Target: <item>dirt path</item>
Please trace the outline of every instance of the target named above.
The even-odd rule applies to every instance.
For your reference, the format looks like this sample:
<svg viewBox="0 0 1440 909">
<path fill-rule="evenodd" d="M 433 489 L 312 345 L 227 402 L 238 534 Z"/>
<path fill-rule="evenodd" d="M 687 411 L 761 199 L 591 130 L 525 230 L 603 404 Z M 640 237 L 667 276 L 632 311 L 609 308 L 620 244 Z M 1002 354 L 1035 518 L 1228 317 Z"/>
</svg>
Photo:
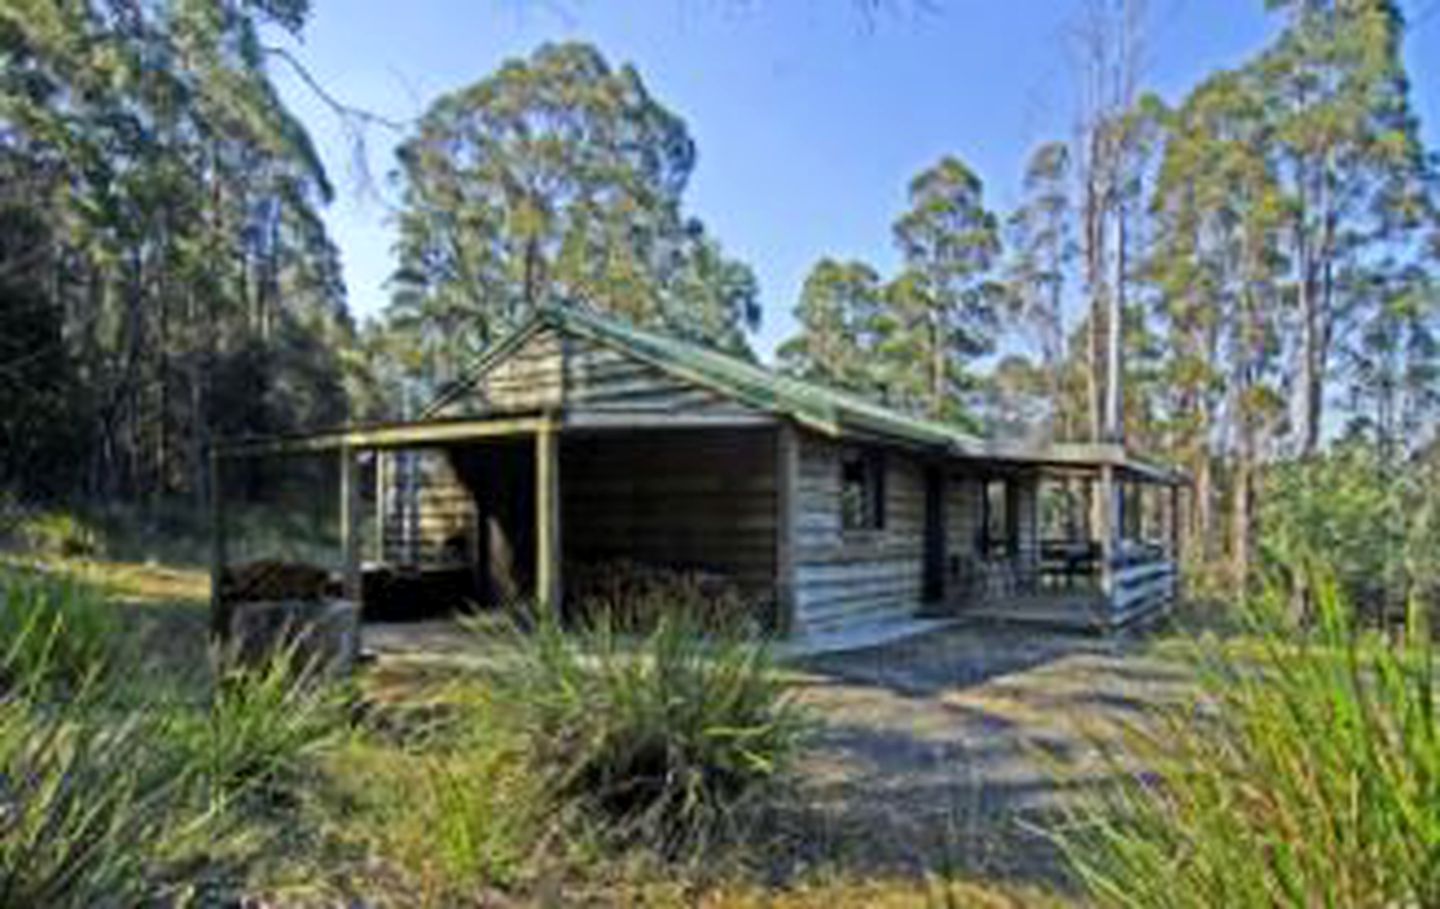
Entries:
<svg viewBox="0 0 1440 909">
<path fill-rule="evenodd" d="M 1187 687 L 1183 667 L 1145 655 L 1142 642 L 988 626 L 966 626 L 867 651 L 806 660 L 800 696 L 822 722 L 818 744 L 805 764 L 803 802 L 815 807 L 809 823 L 817 852 L 876 873 L 914 873 L 954 868 L 1010 882 L 1056 884 L 1062 879 L 1058 854 L 1043 832 L 1067 793 L 1103 783 L 1113 772 L 1099 750 L 1116 741 L 1124 723 L 1139 720 L 1148 706 L 1183 697 Z"/>
</svg>

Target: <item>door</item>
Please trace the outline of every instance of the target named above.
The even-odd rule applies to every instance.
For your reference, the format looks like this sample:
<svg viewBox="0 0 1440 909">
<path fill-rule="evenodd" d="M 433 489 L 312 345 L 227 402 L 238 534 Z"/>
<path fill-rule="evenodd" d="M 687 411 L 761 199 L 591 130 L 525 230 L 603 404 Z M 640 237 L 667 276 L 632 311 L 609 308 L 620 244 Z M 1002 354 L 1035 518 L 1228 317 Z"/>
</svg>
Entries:
<svg viewBox="0 0 1440 909">
<path fill-rule="evenodd" d="M 925 603 L 931 604 L 943 601 L 945 597 L 946 551 L 945 489 L 945 470 L 939 466 L 929 466 L 925 473 L 925 515 L 924 534 L 923 599 Z"/>
</svg>

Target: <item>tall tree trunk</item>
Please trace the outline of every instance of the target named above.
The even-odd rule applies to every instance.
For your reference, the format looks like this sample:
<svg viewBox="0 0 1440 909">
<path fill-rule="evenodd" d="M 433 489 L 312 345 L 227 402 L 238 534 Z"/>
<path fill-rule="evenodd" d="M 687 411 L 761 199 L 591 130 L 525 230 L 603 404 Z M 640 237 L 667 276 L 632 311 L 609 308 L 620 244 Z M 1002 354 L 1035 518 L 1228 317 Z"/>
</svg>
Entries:
<svg viewBox="0 0 1440 909">
<path fill-rule="evenodd" d="M 944 416 L 946 380 L 946 360 L 947 354 L 943 331 L 939 316 L 933 314 L 929 317 L 930 351 L 930 394 L 929 409 L 931 418 L 939 420 Z"/>
<path fill-rule="evenodd" d="M 1204 564 L 1210 564 L 1214 551 L 1214 499 L 1213 460 L 1203 446 L 1199 451 L 1192 467 L 1194 482 L 1190 515 L 1191 525 L 1187 537 L 1190 549 L 1195 559 Z"/>
<path fill-rule="evenodd" d="M 1126 210 L 1123 202 L 1118 202 L 1114 214 L 1116 231 L 1115 272 L 1107 320 L 1106 374 L 1105 395 L 1105 441 L 1124 443 L 1123 384 L 1123 334 L 1126 303 L 1126 247 L 1127 239 Z"/>
<path fill-rule="evenodd" d="M 1233 481 L 1231 519 L 1231 559 L 1232 581 L 1237 592 L 1243 594 L 1249 579 L 1252 557 L 1253 503 L 1253 475 L 1254 471 L 1252 445 L 1253 440 L 1242 441 L 1242 448 L 1238 455 Z M 1242 436 L 1251 436 L 1250 429 L 1242 429 Z"/>
<path fill-rule="evenodd" d="M 1098 135 L 1092 135 L 1090 169 L 1086 177 L 1085 203 L 1084 207 L 1086 279 L 1091 300 L 1088 324 L 1088 355 L 1086 359 L 1086 376 L 1090 437 L 1093 442 L 1103 440 L 1105 431 L 1104 412 L 1103 354 L 1104 346 L 1104 317 L 1107 307 L 1106 299 L 1107 293 L 1104 271 L 1104 219 L 1102 195 L 1097 184 L 1096 157 L 1099 153 Z"/>
</svg>

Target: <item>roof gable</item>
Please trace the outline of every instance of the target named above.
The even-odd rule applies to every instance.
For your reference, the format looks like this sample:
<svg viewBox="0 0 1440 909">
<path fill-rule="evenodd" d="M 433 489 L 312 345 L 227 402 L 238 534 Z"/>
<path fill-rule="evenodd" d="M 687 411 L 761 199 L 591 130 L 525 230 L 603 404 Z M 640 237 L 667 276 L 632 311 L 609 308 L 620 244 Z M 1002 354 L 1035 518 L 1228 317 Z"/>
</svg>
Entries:
<svg viewBox="0 0 1440 909">
<path fill-rule="evenodd" d="M 549 306 L 540 309 L 512 333 L 486 352 L 465 382 L 441 396 L 426 412 L 427 416 L 452 414 L 464 397 L 476 395 L 476 388 L 505 375 L 505 364 L 546 333 L 585 340 L 607 347 L 675 378 L 749 408 L 787 418 L 828 435 L 855 433 L 889 438 L 908 443 L 949 448 L 983 449 L 984 442 L 961 427 L 913 417 L 855 395 L 786 376 L 764 367 L 690 342 L 638 328 L 578 306 Z"/>
</svg>

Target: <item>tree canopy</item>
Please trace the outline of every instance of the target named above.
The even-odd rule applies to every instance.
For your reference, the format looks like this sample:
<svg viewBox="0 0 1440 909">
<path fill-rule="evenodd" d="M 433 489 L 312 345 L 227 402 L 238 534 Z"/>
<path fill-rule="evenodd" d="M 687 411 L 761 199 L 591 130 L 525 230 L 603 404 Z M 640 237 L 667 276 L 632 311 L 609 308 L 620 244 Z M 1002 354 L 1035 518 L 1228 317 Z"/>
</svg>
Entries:
<svg viewBox="0 0 1440 909">
<path fill-rule="evenodd" d="M 1002 248 L 999 219 L 985 207 L 981 180 L 959 159 L 948 155 L 910 181 L 909 208 L 894 222 L 893 237 L 903 263 L 898 275 L 884 282 L 874 268 L 862 262 L 841 263 L 826 257 L 815 265 L 807 278 L 795 313 L 799 331 L 778 350 L 782 366 L 793 372 L 865 393 L 907 410 L 942 420 L 961 421 L 965 413 L 964 396 L 976 385 L 969 364 L 995 348 L 1004 291 L 993 277 Z"/>
<path fill-rule="evenodd" d="M 309 13 L 303 0 L 228 3 L 188 0 L 143 4 L 106 0 L 23 0 L 0 7 L 0 171 L 0 418 L 7 442 L 0 456 L 0 484 L 40 475 L 57 491 L 80 487 L 107 494 L 204 489 L 206 446 L 217 436 L 344 418 L 350 401 L 342 352 L 351 334 L 337 254 L 317 214 L 333 191 L 305 130 L 281 102 L 269 75 L 262 28 L 299 32 Z"/>
<path fill-rule="evenodd" d="M 452 380 L 475 352 L 536 307 L 549 301 L 585 305 L 735 352 L 747 353 L 745 332 L 759 324 L 758 289 L 749 268 L 729 258 L 697 219 L 684 215 L 681 198 L 696 162 L 696 148 L 682 120 L 652 97 L 637 71 L 629 65 L 614 67 L 589 44 L 545 44 L 526 59 L 508 61 L 493 74 L 432 104 L 398 154 L 404 197 L 391 323 L 420 349 L 427 379 Z"/>
</svg>

